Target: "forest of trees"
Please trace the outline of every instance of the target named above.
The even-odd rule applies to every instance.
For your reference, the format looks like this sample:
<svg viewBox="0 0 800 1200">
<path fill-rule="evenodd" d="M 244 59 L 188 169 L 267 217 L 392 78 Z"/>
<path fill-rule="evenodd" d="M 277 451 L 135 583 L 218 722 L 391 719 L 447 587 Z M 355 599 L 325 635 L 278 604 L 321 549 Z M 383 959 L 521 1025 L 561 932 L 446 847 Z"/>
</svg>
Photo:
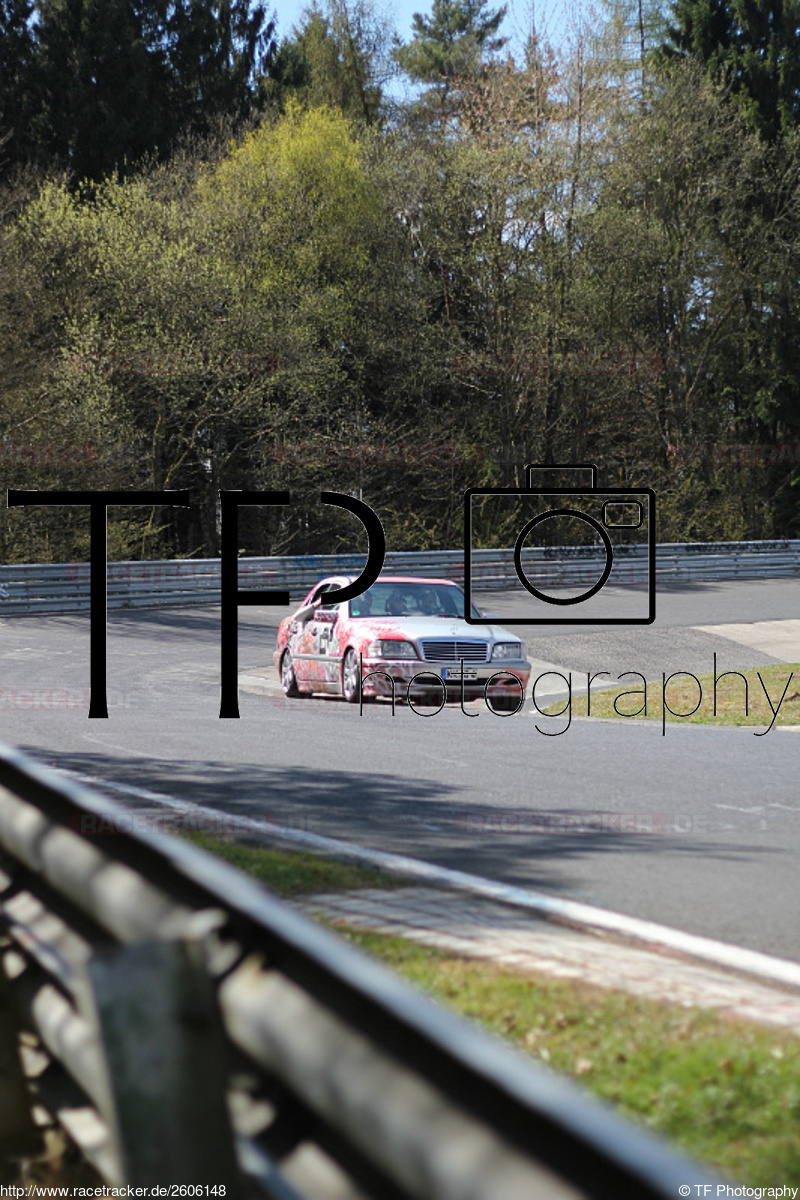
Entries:
<svg viewBox="0 0 800 1200">
<path fill-rule="evenodd" d="M 800 0 L 678 0 L 668 12 L 619 0 L 554 47 L 533 32 L 515 54 L 502 35 L 503 10 L 484 0 L 434 0 L 403 45 L 366 0 L 324 0 L 281 39 L 275 16 L 251 0 L 0 0 L 0 454 L 5 488 L 190 488 L 191 510 L 113 509 L 109 521 L 109 558 L 217 555 L 219 488 L 290 489 L 291 507 L 241 511 L 240 550 L 258 555 L 359 549 L 353 520 L 317 503 L 321 488 L 359 495 L 380 514 L 392 550 L 459 547 L 465 487 L 522 485 L 524 463 L 597 462 L 602 484 L 656 489 L 659 541 L 800 537 Z M 78 507 L 2 511 L 0 561 L 68 561 L 88 558 L 88 515 Z"/>
</svg>

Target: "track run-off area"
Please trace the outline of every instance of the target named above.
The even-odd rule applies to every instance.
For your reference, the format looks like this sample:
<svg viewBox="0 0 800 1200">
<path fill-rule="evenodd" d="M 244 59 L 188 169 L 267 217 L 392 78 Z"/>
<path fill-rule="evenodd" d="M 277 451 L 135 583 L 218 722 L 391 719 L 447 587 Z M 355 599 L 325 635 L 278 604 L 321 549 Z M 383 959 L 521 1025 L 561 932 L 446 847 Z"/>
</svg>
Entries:
<svg viewBox="0 0 800 1200">
<path fill-rule="evenodd" d="M 290 609 L 239 610 L 240 720 L 219 720 L 220 613 L 218 607 L 112 612 L 108 619 L 108 719 L 89 719 L 89 616 L 9 617 L 0 622 L 0 739 L 59 769 L 79 772 L 160 829 L 180 826 L 180 805 L 201 805 L 217 814 L 222 833 L 231 814 L 410 857 L 800 962 L 800 730 L 726 727 L 640 721 L 542 717 L 529 698 L 515 717 L 496 716 L 481 702 L 449 706 L 427 718 L 402 705 L 349 706 L 335 698 L 286 700 L 271 662 L 277 624 Z M 586 673 L 609 672 L 597 685 L 632 671 L 654 680 L 678 671 L 706 674 L 779 663 L 800 661 L 799 581 L 779 579 L 690 585 L 659 590 L 657 623 L 649 627 L 523 626 L 514 631 L 525 640 L 541 707 L 564 694 L 564 682 L 550 672 L 573 673 L 573 688 L 586 687 Z M 489 594 L 478 602 L 494 612 Z M 788 692 L 800 691 L 797 675 Z"/>
</svg>

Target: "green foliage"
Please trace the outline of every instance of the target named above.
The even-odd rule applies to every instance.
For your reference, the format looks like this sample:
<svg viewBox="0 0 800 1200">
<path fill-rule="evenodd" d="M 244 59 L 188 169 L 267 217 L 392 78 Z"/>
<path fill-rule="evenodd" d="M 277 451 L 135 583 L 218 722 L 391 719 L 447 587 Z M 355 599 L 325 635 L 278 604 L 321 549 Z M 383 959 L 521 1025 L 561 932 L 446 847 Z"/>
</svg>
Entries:
<svg viewBox="0 0 800 1200">
<path fill-rule="evenodd" d="M 280 47 L 271 76 L 273 90 L 282 106 L 289 95 L 311 106 L 327 106 L 340 109 L 347 118 L 371 125 L 378 123 L 382 112 L 383 86 L 392 73 L 389 57 L 389 31 L 368 0 L 327 0 L 324 10 L 316 2 L 304 11 L 302 23 Z"/>
<path fill-rule="evenodd" d="M 238 258 L 243 248 L 235 231 L 248 226 L 264 249 L 254 265 L 262 288 L 268 292 L 276 286 L 324 286 L 338 293 L 365 267 L 368 235 L 378 213 L 378 202 L 364 171 L 359 149 L 342 115 L 326 108 L 306 110 L 291 101 L 282 120 L 274 126 L 264 126 L 253 132 L 223 162 L 203 188 L 228 249 Z M 257 247 L 251 244 L 246 251 L 249 256 Z"/>
<path fill-rule="evenodd" d="M 691 56 L 705 64 L 712 76 L 729 83 L 751 126 L 764 138 L 773 140 L 797 127 L 800 116 L 800 4 L 794 0 L 674 0 L 674 21 L 662 50 L 662 59 Z"/>
<path fill-rule="evenodd" d="M 242 0 L 173 0 L 167 20 L 168 46 L 167 54 L 171 75 L 170 113 L 174 136 L 181 132 L 205 135 L 214 130 L 216 122 L 227 119 L 235 124 L 248 118 L 254 106 L 258 107 L 262 77 L 269 71 L 277 49 L 274 20 L 268 20 L 265 4 Z"/>
<path fill-rule="evenodd" d="M 274 111 L 236 141 L 189 143 L 168 161 L 76 191 L 65 178 L 9 185 L 0 195 L 0 430 L 7 483 L 20 486 L 189 487 L 196 501 L 191 512 L 116 513 L 111 536 L 120 555 L 216 554 L 218 488 L 290 488 L 293 505 L 242 514 L 242 547 L 253 553 L 353 551 L 354 520 L 318 503 L 321 487 L 361 496 L 381 514 L 390 548 L 409 549 L 460 545 L 463 488 L 479 484 L 519 486 L 524 462 L 596 461 L 607 483 L 656 488 L 661 541 L 793 534 L 800 511 L 797 464 L 717 463 L 691 454 L 692 445 L 800 442 L 797 275 L 800 265 L 800 135 L 769 144 L 753 130 L 735 97 L 694 61 L 643 74 L 635 90 L 623 85 L 616 24 L 563 60 L 532 40 L 523 62 L 491 58 L 498 14 L 473 6 L 467 15 L 483 31 L 471 75 L 441 77 L 453 103 L 422 114 L 412 102 L 384 122 L 377 98 L 378 60 L 366 9 L 337 2 L 311 13 L 279 55 L 286 73 L 270 98 Z M 84 517 L 44 510 L 6 515 L 0 529 L 5 558 L 84 556 Z M 49 441 L 93 448 L 70 462 L 27 446 Z M 437 9 L 423 26 L 447 45 L 446 11 Z M 486 544 L 509 544 L 508 528 L 486 528 Z M 348 21 L 359 57 L 348 58 Z"/>
<path fill-rule="evenodd" d="M 117 167 L 140 158 L 168 137 L 166 95 L 168 67 L 161 54 L 148 50 L 145 13 L 126 0 L 39 0 L 35 67 L 38 105 L 31 124 L 34 142 L 42 158 L 71 170 L 77 179 L 97 179 Z"/>
<path fill-rule="evenodd" d="M 413 20 L 413 37 L 407 45 L 399 45 L 394 52 L 394 59 L 413 81 L 432 85 L 422 97 L 421 108 L 430 112 L 434 120 L 444 121 L 453 110 L 457 111 L 460 92 L 464 81 L 477 78 L 496 52 L 502 49 L 508 39 L 496 35 L 507 11 L 505 7 L 494 10 L 488 8 L 488 0 L 433 0 L 431 17 L 415 13 Z"/>
<path fill-rule="evenodd" d="M 87 205 L 62 183 L 47 184 L 8 233 L 5 246 L 10 304 L 19 317 L 6 331 L 12 343 L 21 316 L 46 365 L 43 376 L 23 373 L 13 407 L 27 412 L 26 430 L 57 428 L 100 449 L 80 480 L 124 487 L 190 487 L 196 502 L 193 512 L 162 519 L 127 517 L 129 555 L 217 552 L 216 493 L 220 487 L 292 486 L 299 503 L 288 515 L 271 508 L 242 515 L 243 545 L 258 553 L 350 547 L 353 519 L 329 509 L 320 522 L 318 488 L 335 486 L 348 492 L 369 482 L 362 466 L 343 464 L 336 473 L 305 463 L 286 469 L 283 448 L 298 443 L 386 442 L 397 434 L 384 392 L 393 383 L 416 402 L 421 346 L 414 336 L 421 321 L 408 277 L 399 287 L 390 250 L 402 257 L 403 245 L 377 185 L 380 163 L 368 170 L 365 154 L 341 113 L 291 104 L 284 118 L 253 131 L 216 166 L 186 158 L 133 179 L 108 181 Z M 27 555 L 32 545 L 18 520 L 6 556 Z M 390 489 L 379 463 L 365 469 Z M 79 553 L 73 536 L 62 553 Z"/>
<path fill-rule="evenodd" d="M 0 0 L 0 179 L 11 165 L 24 161 L 25 153 L 26 125 L 29 119 L 33 98 L 32 68 L 34 55 L 34 40 L 30 24 L 33 13 L 33 0 Z"/>
<path fill-rule="evenodd" d="M 148 157 L 165 157 L 181 137 L 204 136 L 224 122 L 234 126 L 246 120 L 261 96 L 260 81 L 275 52 L 274 23 L 267 21 L 265 7 L 250 0 L 169 0 L 142 0 L 35 0 L 35 24 L 28 21 L 33 10 L 27 0 L 2 0 L 0 11 L 0 122 L 11 132 L 5 154 L 10 163 L 31 162 L 68 171 L 74 185 L 86 180 L 98 181 L 113 171 L 128 173 Z"/>
<path fill-rule="evenodd" d="M 414 15 L 412 28 L 414 35 L 410 43 L 396 51 L 396 59 L 413 80 L 428 83 L 442 84 L 471 75 L 481 64 L 485 56 L 502 49 L 507 39 L 496 35 L 507 10 L 503 8 L 492 11 L 488 9 L 488 0 L 434 0 L 430 18 L 418 13 Z"/>
</svg>

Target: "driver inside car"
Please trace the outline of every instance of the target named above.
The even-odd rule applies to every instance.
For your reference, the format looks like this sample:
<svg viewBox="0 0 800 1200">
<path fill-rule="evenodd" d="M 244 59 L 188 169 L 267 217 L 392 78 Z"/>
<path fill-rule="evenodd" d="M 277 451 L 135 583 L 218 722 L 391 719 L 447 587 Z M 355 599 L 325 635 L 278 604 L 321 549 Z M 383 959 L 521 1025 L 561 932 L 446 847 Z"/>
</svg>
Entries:
<svg viewBox="0 0 800 1200">
<path fill-rule="evenodd" d="M 388 615 L 399 616 L 403 616 L 408 615 L 408 608 L 405 600 L 400 592 L 392 592 L 386 601 L 386 611 Z"/>
<path fill-rule="evenodd" d="M 357 597 L 351 601 L 350 612 L 351 616 L 356 617 L 370 617 L 372 614 L 372 599 L 368 592 Z"/>
</svg>

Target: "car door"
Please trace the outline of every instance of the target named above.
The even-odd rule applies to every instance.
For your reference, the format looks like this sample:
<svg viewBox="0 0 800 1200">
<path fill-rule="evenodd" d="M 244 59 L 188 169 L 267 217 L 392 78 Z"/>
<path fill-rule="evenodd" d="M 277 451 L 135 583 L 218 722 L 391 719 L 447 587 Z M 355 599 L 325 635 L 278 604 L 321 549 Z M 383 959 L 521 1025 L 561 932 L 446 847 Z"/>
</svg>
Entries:
<svg viewBox="0 0 800 1200">
<path fill-rule="evenodd" d="M 331 607 L 335 610 L 337 606 L 326 605 L 320 602 L 325 593 L 343 587 L 340 579 L 328 579 L 320 582 L 307 597 L 293 621 L 290 634 L 289 645 L 293 660 L 296 678 L 304 691 L 325 691 L 332 690 L 328 685 L 332 673 L 325 666 L 328 659 L 331 629 L 335 621 L 335 612 L 331 616 Z"/>
<path fill-rule="evenodd" d="M 337 628 L 340 609 L 346 606 L 331 602 L 327 603 L 323 601 L 317 608 L 313 616 L 308 622 L 308 638 L 305 650 L 306 658 L 307 678 L 315 690 L 333 693 L 339 691 L 340 654 L 338 632 Z"/>
<path fill-rule="evenodd" d="M 324 591 L 331 586 L 330 581 L 323 581 L 312 589 L 297 612 L 291 624 L 288 645 L 292 657 L 296 679 L 304 686 L 304 690 L 315 690 L 315 681 L 312 668 L 314 631 L 312 606 Z"/>
</svg>

